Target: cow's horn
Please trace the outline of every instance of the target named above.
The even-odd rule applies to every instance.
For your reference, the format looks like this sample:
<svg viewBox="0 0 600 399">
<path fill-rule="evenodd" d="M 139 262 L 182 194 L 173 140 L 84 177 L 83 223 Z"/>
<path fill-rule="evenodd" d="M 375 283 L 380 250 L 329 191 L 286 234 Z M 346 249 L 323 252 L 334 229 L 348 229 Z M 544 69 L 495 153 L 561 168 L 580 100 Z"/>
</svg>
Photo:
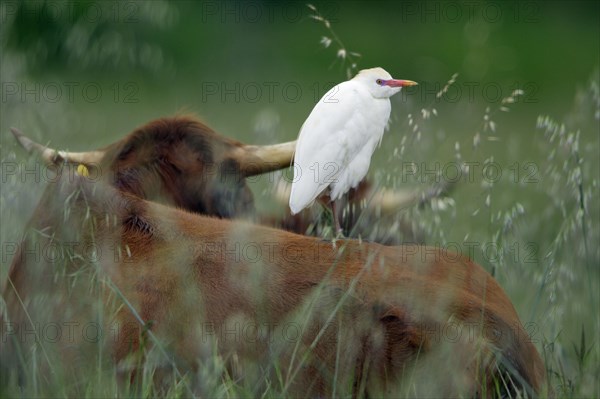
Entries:
<svg viewBox="0 0 600 399">
<path fill-rule="evenodd" d="M 402 209 L 417 205 L 421 206 L 426 204 L 436 198 L 440 198 L 447 197 L 456 186 L 455 182 L 448 182 L 444 181 L 433 185 L 426 189 L 421 191 L 415 190 L 382 190 L 381 193 L 376 194 L 373 198 L 372 204 L 380 207 L 382 213 L 387 214 L 392 214 Z"/>
<path fill-rule="evenodd" d="M 45 162 L 50 165 L 56 165 L 64 162 L 90 164 L 94 164 L 99 163 L 105 153 L 101 151 L 75 152 L 58 151 L 35 142 L 26 136 L 20 131 L 12 126 L 10 129 L 18 142 L 28 153 L 38 153 Z"/>
<path fill-rule="evenodd" d="M 296 145 L 296 141 L 271 145 L 262 146 L 254 145 L 247 145 L 240 147 L 236 150 L 235 158 L 239 163 L 241 172 L 247 177 L 282 169 L 290 166 L 292 162 Z"/>
</svg>

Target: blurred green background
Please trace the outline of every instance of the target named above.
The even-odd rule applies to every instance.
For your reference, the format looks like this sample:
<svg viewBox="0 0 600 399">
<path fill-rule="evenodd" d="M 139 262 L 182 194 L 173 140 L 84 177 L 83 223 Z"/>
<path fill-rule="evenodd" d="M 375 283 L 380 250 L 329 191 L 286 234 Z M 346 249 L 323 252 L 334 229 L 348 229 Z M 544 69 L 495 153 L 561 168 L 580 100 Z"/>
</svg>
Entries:
<svg viewBox="0 0 600 399">
<path fill-rule="evenodd" d="M 16 241 L 44 186 L 43 180 L 22 172 L 33 165 L 32 159 L 14 175 L 5 166 L 28 159 L 15 143 L 7 128 L 15 125 L 35 139 L 61 149 L 86 150 L 109 144 L 149 120 L 188 111 L 197 114 L 218 132 L 249 143 L 271 143 L 293 140 L 317 100 L 332 86 L 360 69 L 381 65 L 395 77 L 419 81 L 419 85 L 392 98 L 391 126 L 374 158 L 369 176 L 387 188 L 426 187 L 436 178 L 423 170 L 450 172 L 445 166 L 469 161 L 473 173 L 459 184 L 451 199 L 431 209 L 404 211 L 425 233 L 431 245 L 478 243 L 472 255 L 500 280 L 540 349 L 548 354 L 546 362 L 561 393 L 598 396 L 599 351 L 599 215 L 598 202 L 600 97 L 598 93 L 600 34 L 600 1 L 467 1 L 463 2 L 429 1 L 314 1 L 314 10 L 301 2 L 139 1 L 59 1 L 19 2 L 3 1 L 0 6 L 2 29 L 0 144 L 3 167 L 1 201 L 3 243 Z M 252 183 L 260 211 L 285 207 L 272 201 L 270 177 Z M 503 175 L 489 180 L 482 172 L 493 160 Z M 593 350 L 584 357 L 577 354 L 582 332 Z M 4 282 L 11 256 L 3 254 L 1 278 Z M 456 80 L 441 97 L 435 96 L 456 73 Z M 482 250 L 491 242 L 499 256 Z M 539 123 L 538 117 L 546 116 L 557 124 Z M 524 93 L 505 101 L 517 88 Z M 413 161 L 419 168 L 416 174 L 409 173 Z"/>
</svg>

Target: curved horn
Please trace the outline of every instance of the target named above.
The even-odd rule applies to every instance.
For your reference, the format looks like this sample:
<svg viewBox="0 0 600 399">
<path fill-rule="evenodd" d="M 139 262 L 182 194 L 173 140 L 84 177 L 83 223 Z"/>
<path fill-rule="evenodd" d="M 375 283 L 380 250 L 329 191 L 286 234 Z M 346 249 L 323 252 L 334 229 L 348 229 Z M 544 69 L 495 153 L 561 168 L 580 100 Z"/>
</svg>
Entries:
<svg viewBox="0 0 600 399">
<path fill-rule="evenodd" d="M 56 165 L 65 162 L 90 164 L 99 163 L 105 153 L 101 151 L 77 152 L 72 152 L 58 151 L 35 142 L 26 136 L 20 131 L 12 126 L 10 129 L 18 142 L 28 153 L 38 153 L 45 162 L 50 165 Z"/>
<path fill-rule="evenodd" d="M 374 195 L 371 204 L 380 207 L 383 214 L 392 214 L 402 209 L 416 205 L 422 206 L 436 198 L 442 198 L 448 196 L 455 187 L 456 182 L 444 182 L 433 185 L 425 190 L 408 189 L 404 190 L 389 190 L 383 189 Z"/>
<path fill-rule="evenodd" d="M 238 148 L 233 156 L 239 163 L 241 172 L 247 177 L 265 173 L 285 168 L 290 166 L 292 162 L 296 146 L 296 141 L 271 145 L 262 146 L 252 145 L 246 145 Z"/>
<path fill-rule="evenodd" d="M 369 207 L 374 208 L 378 208 L 384 214 L 394 214 L 400 210 L 411 206 L 418 202 L 419 194 L 416 190 L 411 190 L 407 189 L 401 190 L 391 190 L 382 188 L 372 196 L 371 200 L 368 204 Z"/>
<path fill-rule="evenodd" d="M 378 210 L 385 214 L 395 214 L 400 210 L 417 204 L 421 198 L 423 194 L 416 190 L 412 189 L 394 190 L 373 186 L 368 188 L 366 192 L 361 193 L 352 197 L 347 198 L 350 202 L 361 203 L 365 201 L 366 207 L 372 210 Z M 284 204 L 288 203 L 291 190 L 291 184 L 283 179 L 281 179 L 275 183 L 273 190 L 273 194 L 277 202 Z"/>
<path fill-rule="evenodd" d="M 352 201 L 361 201 L 366 200 L 366 207 L 379 212 L 383 215 L 393 215 L 404 209 L 415 205 L 422 206 L 436 198 L 440 198 L 448 196 L 454 188 L 456 184 L 453 182 L 441 182 L 423 190 L 411 188 L 393 190 L 374 186 L 369 187 L 367 192 L 360 195 Z M 288 204 L 291 188 L 291 184 L 281 179 L 274 184 L 273 194 L 276 201 L 282 204 Z"/>
</svg>

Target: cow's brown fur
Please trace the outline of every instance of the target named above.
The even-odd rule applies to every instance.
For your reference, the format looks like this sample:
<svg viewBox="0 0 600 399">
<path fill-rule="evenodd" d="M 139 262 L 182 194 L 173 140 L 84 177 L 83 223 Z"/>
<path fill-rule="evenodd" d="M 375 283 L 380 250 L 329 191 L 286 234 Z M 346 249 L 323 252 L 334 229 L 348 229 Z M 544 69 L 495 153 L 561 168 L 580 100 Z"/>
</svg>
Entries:
<svg viewBox="0 0 600 399">
<path fill-rule="evenodd" d="M 102 353 L 108 349 L 121 370 L 135 369 L 131 356 L 149 356 L 151 346 L 162 363 L 201 374 L 214 354 L 210 343 L 215 338 L 217 353 L 224 358 L 233 377 L 248 382 L 270 375 L 274 387 L 287 395 L 330 396 L 336 380 L 336 394 L 375 395 L 394 394 L 490 396 L 497 391 L 511 390 L 511 381 L 503 386 L 502 379 L 510 376 L 516 386 L 536 393 L 544 388 L 544 366 L 504 291 L 486 271 L 466 258 L 435 249 L 418 246 L 387 247 L 350 240 L 339 241 L 335 249 L 330 242 L 255 225 L 200 216 L 121 193 L 104 184 L 81 181 L 70 182 L 63 178 L 59 184 L 52 184 L 45 193 L 23 245 L 56 243 L 60 248 L 74 239 L 84 247 L 92 245 L 104 254 L 89 262 L 89 256 L 75 257 L 59 265 L 27 258 L 27 251 L 15 259 L 10 272 L 10 283 L 5 293 L 9 320 L 18 328 L 31 322 L 100 320 L 106 331 L 117 325 L 118 335 L 105 337 Z M 242 325 L 266 325 L 274 327 L 253 339 L 228 335 L 236 322 Z M 87 342 L 57 342 L 62 358 L 76 363 Z M 294 323 L 300 333 L 296 340 L 282 339 L 282 327 Z M 458 337 L 447 332 L 450 325 L 462 332 Z M 202 380 L 193 387 L 202 393 Z M 90 278 L 102 282 L 91 288 Z M 49 310 L 48 299 L 58 303 Z M 256 396 L 264 387 L 254 387 Z M 154 337 L 162 343 L 158 351 Z M 23 307 L 19 298 L 28 298 Z M 100 307 L 94 297 L 102 298 Z"/>
</svg>

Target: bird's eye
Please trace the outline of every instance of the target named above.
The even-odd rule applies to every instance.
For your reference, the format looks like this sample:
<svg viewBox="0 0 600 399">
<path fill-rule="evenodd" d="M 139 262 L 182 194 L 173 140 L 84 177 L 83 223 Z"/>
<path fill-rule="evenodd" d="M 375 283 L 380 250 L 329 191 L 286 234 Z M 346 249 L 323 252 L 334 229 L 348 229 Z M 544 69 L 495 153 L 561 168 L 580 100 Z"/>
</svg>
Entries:
<svg viewBox="0 0 600 399">
<path fill-rule="evenodd" d="M 382 79 L 377 79 L 376 82 L 378 85 L 382 85 L 383 82 Z"/>
</svg>

